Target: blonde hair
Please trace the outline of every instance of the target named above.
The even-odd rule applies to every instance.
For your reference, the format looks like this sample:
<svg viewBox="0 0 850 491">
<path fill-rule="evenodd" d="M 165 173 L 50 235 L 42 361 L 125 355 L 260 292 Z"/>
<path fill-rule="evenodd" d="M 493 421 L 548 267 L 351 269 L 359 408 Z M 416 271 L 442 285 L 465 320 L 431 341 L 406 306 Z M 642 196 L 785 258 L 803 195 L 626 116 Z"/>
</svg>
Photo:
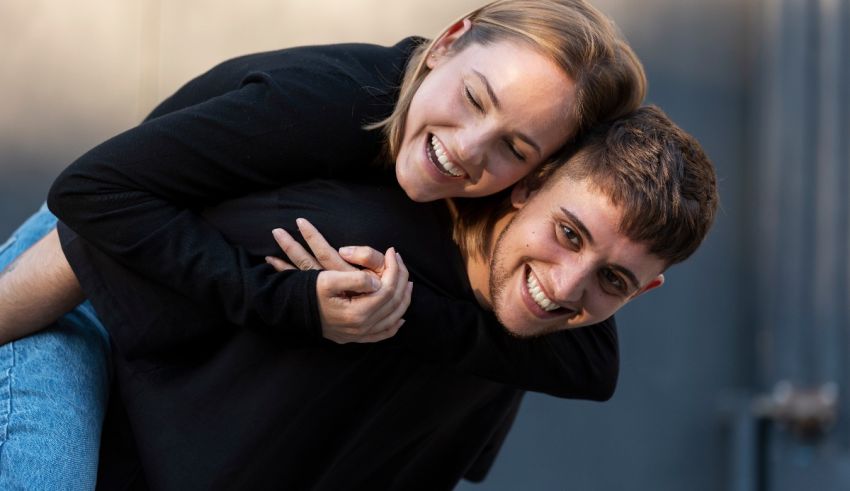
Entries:
<svg viewBox="0 0 850 491">
<path fill-rule="evenodd" d="M 622 38 L 612 21 L 583 0 L 498 0 L 472 11 L 445 29 L 433 40 L 416 47 L 408 64 L 400 89 L 400 96 L 392 114 L 384 120 L 369 126 L 370 129 L 382 129 L 387 137 L 385 155 L 394 163 L 403 139 L 407 114 L 414 95 L 430 70 L 425 59 L 436 43 L 459 22 L 468 19 L 472 27 L 453 43 L 451 51 L 455 53 L 474 43 L 484 45 L 503 40 L 523 42 L 553 60 L 575 83 L 575 99 L 571 115 L 573 136 L 601 122 L 612 120 L 639 107 L 645 95 L 646 81 L 642 66 L 634 53 Z"/>
</svg>

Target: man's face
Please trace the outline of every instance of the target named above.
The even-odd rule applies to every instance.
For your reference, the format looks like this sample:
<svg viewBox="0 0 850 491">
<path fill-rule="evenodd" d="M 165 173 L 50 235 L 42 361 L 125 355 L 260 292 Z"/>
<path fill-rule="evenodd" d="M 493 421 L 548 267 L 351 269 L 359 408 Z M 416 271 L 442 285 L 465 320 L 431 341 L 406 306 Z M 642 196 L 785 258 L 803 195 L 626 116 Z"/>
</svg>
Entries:
<svg viewBox="0 0 850 491">
<path fill-rule="evenodd" d="M 648 252 L 646 245 L 632 241 L 619 231 L 621 210 L 614 206 L 606 195 L 595 189 L 587 182 L 557 175 L 552 183 L 530 195 L 521 183 L 513 191 L 512 200 L 516 210 L 499 234 L 495 244 L 490 265 L 489 296 L 494 312 L 507 330 L 521 337 L 536 336 L 563 329 L 590 325 L 604 320 L 636 296 L 663 283 L 664 261 Z"/>
</svg>

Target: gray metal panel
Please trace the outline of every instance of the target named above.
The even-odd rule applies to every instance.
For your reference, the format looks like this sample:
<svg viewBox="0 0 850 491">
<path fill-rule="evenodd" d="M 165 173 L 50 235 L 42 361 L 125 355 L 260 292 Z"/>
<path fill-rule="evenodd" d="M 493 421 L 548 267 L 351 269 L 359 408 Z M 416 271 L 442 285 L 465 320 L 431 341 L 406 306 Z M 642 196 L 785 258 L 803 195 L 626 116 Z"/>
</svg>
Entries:
<svg viewBox="0 0 850 491">
<path fill-rule="evenodd" d="M 490 478 L 481 486 L 463 485 L 459 489 L 513 490 L 517 489 L 550 490 L 722 490 L 728 481 L 728 437 L 725 415 L 719 410 L 728 395 L 752 384 L 754 326 L 749 301 L 752 282 L 747 263 L 748 235 L 744 233 L 753 204 L 744 180 L 749 165 L 746 114 L 749 27 L 746 1 L 674 1 L 625 2 L 615 11 L 603 2 L 593 2 L 616 18 L 646 66 L 650 83 L 649 101 L 660 105 L 671 117 L 700 140 L 719 170 L 722 209 L 708 240 L 691 260 L 668 271 L 668 284 L 627 306 L 619 317 L 622 357 L 621 377 L 616 396 L 605 404 L 557 400 L 530 394 Z"/>
</svg>

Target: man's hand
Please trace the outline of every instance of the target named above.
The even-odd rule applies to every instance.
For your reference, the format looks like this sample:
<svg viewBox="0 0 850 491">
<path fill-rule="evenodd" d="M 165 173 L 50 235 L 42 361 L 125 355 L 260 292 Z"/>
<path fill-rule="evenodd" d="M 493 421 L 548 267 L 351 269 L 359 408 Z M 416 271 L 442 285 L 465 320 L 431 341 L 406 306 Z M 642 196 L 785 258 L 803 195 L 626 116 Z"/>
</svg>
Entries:
<svg viewBox="0 0 850 491">
<path fill-rule="evenodd" d="M 312 252 L 307 251 L 284 230 L 276 228 L 273 233 L 275 239 L 291 263 L 278 258 L 267 257 L 266 261 L 280 271 L 291 269 L 321 269 L 316 285 L 323 334 L 325 338 L 341 344 L 352 342 L 376 342 L 394 336 L 404 322 L 402 316 L 409 305 L 412 291 L 412 283 L 408 282 L 408 272 L 400 256 L 391 247 L 385 255 L 369 248 L 355 247 L 355 251 L 368 250 L 360 253 L 363 258 L 358 262 L 369 269 L 361 270 L 345 261 L 340 255 L 308 221 L 300 218 L 296 223 Z"/>
</svg>

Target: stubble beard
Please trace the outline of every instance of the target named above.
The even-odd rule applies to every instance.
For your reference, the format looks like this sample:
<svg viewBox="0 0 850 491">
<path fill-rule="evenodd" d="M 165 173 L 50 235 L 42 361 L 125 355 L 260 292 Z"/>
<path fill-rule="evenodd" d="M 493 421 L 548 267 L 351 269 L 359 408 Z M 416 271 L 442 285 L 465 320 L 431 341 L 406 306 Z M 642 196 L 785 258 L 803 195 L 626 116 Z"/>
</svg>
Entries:
<svg viewBox="0 0 850 491">
<path fill-rule="evenodd" d="M 502 302 L 507 283 L 510 277 L 510 272 L 505 264 L 504 251 L 504 240 L 513 223 L 522 211 L 520 209 L 510 220 L 499 234 L 494 245 L 490 260 L 488 285 L 490 298 L 492 303 L 492 310 L 503 330 L 512 337 L 521 338 L 530 337 L 513 332 L 506 327 L 501 314 L 502 308 Z"/>
<path fill-rule="evenodd" d="M 527 333 L 519 333 L 511 331 L 506 327 L 501 314 L 503 306 L 502 302 L 506 287 L 511 275 L 510 266 L 505 264 L 506 260 L 504 250 L 504 240 L 515 220 L 521 216 L 525 208 L 517 211 L 497 237 L 490 260 L 489 275 L 489 291 L 493 312 L 505 332 L 511 336 L 520 339 L 528 339 L 540 337 L 561 330 L 554 326 L 539 332 Z M 527 256 L 519 257 L 520 265 L 530 261 Z"/>
</svg>

